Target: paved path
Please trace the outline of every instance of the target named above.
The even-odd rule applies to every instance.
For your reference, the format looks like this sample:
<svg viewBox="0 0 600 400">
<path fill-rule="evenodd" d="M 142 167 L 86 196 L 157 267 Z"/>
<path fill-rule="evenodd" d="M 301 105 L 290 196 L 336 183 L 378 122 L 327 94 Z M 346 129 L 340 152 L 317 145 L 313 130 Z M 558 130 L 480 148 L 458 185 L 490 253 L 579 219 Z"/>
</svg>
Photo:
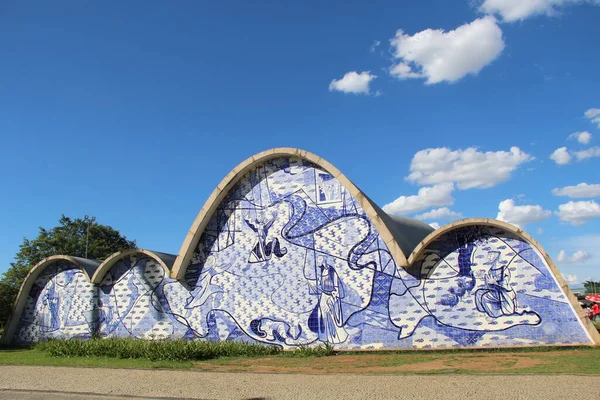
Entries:
<svg viewBox="0 0 600 400">
<path fill-rule="evenodd" d="M 60 392 L 48 391 L 16 390 L 0 389 L 0 400 L 125 400 L 142 400 L 140 399 L 149 400 L 165 400 L 165 398 L 158 398 L 136 397 L 126 396 L 128 397 L 107 395 L 80 393 Z"/>
<path fill-rule="evenodd" d="M 110 400 L 125 396 L 136 396 L 149 399 L 165 398 L 228 399 L 366 399 L 370 400 L 387 399 L 521 399 L 600 399 L 600 376 L 548 375 L 349 375 L 260 374 L 256 373 L 220 373 L 166 370 L 145 370 L 89 368 L 13 366 L 0 366 L 0 399 L 76 399 Z M 86 397 L 82 393 L 95 394 Z M 60 392 L 56 393 L 43 393 L 43 391 Z"/>
</svg>

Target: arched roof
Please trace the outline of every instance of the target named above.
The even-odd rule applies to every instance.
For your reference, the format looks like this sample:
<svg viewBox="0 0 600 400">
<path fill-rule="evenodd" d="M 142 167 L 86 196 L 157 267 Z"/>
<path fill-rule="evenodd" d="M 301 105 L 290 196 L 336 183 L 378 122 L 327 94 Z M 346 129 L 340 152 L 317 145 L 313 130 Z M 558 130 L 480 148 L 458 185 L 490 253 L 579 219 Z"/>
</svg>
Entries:
<svg viewBox="0 0 600 400">
<path fill-rule="evenodd" d="M 205 228 L 221 202 L 229 192 L 242 178 L 245 174 L 266 161 L 279 157 L 296 157 L 311 162 L 337 179 L 344 187 L 358 202 L 375 227 L 391 253 L 396 263 L 400 266 L 407 266 L 407 258 L 405 254 L 409 254 L 413 247 L 433 229 L 424 224 L 407 219 L 389 216 L 373 203 L 365 194 L 334 166 L 324 159 L 312 153 L 303 150 L 292 148 L 275 148 L 257 154 L 247 159 L 234 168 L 220 183 L 207 200 L 195 219 L 182 245 L 178 256 L 173 266 L 172 277 L 179 280 L 183 280 L 195 248 Z"/>
<path fill-rule="evenodd" d="M 82 270 L 87 279 L 94 284 L 100 284 L 105 276 L 116 263 L 125 257 L 135 254 L 144 254 L 154 259 L 163 267 L 165 274 L 169 274 L 176 257 L 175 255 L 147 250 L 138 248 L 136 249 L 126 249 L 113 254 L 103 261 L 86 259 L 82 258 L 63 255 L 57 255 L 46 258 L 32 268 L 22 284 L 16 299 L 11 317 L 7 323 L 2 340 L 3 343 L 9 344 L 12 340 L 13 336 L 17 329 L 31 289 L 35 281 L 46 268 L 62 260 L 69 262 Z"/>
<path fill-rule="evenodd" d="M 522 229 L 518 227 L 508 223 L 494 219 L 482 218 L 469 218 L 456 221 L 443 226 L 432 232 L 419 243 L 414 249 L 408 258 L 408 265 L 412 265 L 415 261 L 419 259 L 427 248 L 438 239 L 449 232 L 458 229 L 471 226 L 486 226 L 498 228 L 513 234 L 529 244 L 533 249 L 537 251 L 556 278 L 561 289 L 564 293 L 586 329 L 592 340 L 596 345 L 600 345 L 600 334 L 587 316 L 558 269 L 540 243 Z"/>
<path fill-rule="evenodd" d="M 105 276 L 116 263 L 124 258 L 134 254 L 144 254 L 156 260 L 161 265 L 164 270 L 166 275 L 170 274 L 172 266 L 176 258 L 175 255 L 136 248 L 137 249 L 126 249 L 115 253 L 110 256 L 100 264 L 94 273 L 91 278 L 91 282 L 95 284 L 101 284 Z"/>
<path fill-rule="evenodd" d="M 44 259 L 34 266 L 30 271 L 23 282 L 16 298 L 10 318 L 6 325 L 2 340 L 3 343 L 7 344 L 11 343 L 13 335 L 17 329 L 31 289 L 34 283 L 44 270 L 49 267 L 60 261 L 66 261 L 81 269 L 89 281 L 92 275 L 101 262 L 97 260 L 93 260 L 63 255 L 55 255 Z"/>
</svg>

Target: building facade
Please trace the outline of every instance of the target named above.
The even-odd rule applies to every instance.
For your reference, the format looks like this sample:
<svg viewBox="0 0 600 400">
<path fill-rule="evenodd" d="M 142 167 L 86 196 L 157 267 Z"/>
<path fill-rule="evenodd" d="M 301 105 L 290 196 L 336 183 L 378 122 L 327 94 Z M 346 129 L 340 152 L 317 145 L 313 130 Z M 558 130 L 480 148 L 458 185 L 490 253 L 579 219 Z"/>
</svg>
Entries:
<svg viewBox="0 0 600 400">
<path fill-rule="evenodd" d="M 274 149 L 251 157 L 233 170 L 215 190 L 196 218 L 178 256 L 138 249 L 120 252 L 101 263 L 67 256 L 50 257 L 34 267 L 24 283 L 3 340 L 12 343 L 30 343 L 51 338 L 129 337 L 151 340 L 228 340 L 277 345 L 286 348 L 332 344 L 336 349 L 451 348 L 507 347 L 550 345 L 599 345 L 600 336 L 584 315 L 554 264 L 536 241 L 520 229 L 499 221 L 484 219 L 459 220 L 436 230 L 418 221 L 387 215 L 332 165 L 310 153 L 295 149 Z"/>
</svg>

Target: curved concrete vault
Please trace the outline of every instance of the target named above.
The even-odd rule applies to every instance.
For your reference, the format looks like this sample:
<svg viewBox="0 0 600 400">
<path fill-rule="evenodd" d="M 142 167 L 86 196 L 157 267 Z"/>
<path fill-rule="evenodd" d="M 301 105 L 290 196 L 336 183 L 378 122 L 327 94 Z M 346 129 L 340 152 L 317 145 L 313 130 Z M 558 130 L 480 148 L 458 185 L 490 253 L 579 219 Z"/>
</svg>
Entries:
<svg viewBox="0 0 600 400">
<path fill-rule="evenodd" d="M 122 250 L 102 262 L 55 255 L 34 266 L 23 284 L 2 341 L 6 343 L 28 343 L 50 338 L 127 337 L 153 339 L 233 340 L 270 344 L 288 347 L 329 343 L 340 349 L 483 347 L 600 344 L 600 336 L 585 316 L 550 257 L 532 237 L 512 225 L 489 219 L 469 219 L 453 222 L 436 230 L 419 221 L 386 214 L 334 166 L 314 154 L 299 149 L 281 148 L 261 152 L 237 165 L 214 190 L 194 221 L 177 256 L 142 249 Z"/>
</svg>

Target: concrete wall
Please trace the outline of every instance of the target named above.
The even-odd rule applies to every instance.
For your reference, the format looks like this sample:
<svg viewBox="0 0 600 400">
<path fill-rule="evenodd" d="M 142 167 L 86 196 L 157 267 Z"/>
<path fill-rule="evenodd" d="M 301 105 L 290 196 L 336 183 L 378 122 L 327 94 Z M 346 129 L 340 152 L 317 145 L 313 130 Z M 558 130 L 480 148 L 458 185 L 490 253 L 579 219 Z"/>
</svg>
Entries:
<svg viewBox="0 0 600 400">
<path fill-rule="evenodd" d="M 183 283 L 171 278 L 161 261 L 149 254 L 129 252 L 115 262 L 99 283 L 94 301 L 89 301 L 89 287 L 75 283 L 79 291 L 57 291 L 55 281 L 63 272 L 48 272 L 49 279 L 39 281 L 40 293 L 54 293 L 47 298 L 69 296 L 85 298 L 77 312 L 62 306 L 52 308 L 35 294 L 30 312 L 23 314 L 20 333 L 26 328 L 39 333 L 18 336 L 22 342 L 39 340 L 48 337 L 73 337 L 72 329 L 54 327 L 68 326 L 69 315 L 75 315 L 80 327 L 90 326 L 103 337 L 134 337 L 148 339 L 233 340 L 274 344 L 286 347 L 330 343 L 339 349 L 429 348 L 541 345 L 548 344 L 593 344 L 592 340 L 543 257 L 523 238 L 509 231 L 489 226 L 471 226 L 449 230 L 428 244 L 406 269 L 398 266 L 381 236 L 358 202 L 336 178 L 311 162 L 295 157 L 278 157 L 262 163 L 249 171 L 229 191 L 219 204 L 195 246 Z M 89 312 L 82 304 L 95 304 L 92 324 L 81 316 Z M 40 327 L 49 325 L 54 328 L 52 335 Z M 89 329 L 80 333 L 83 338 L 90 334 Z"/>
</svg>

